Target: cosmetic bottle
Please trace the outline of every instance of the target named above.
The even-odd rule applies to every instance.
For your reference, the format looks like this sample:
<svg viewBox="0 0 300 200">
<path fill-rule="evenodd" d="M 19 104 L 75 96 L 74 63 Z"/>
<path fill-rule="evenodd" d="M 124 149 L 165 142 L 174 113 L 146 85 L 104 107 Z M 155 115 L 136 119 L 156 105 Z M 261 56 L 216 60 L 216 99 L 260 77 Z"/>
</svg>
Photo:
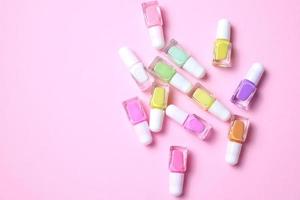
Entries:
<svg viewBox="0 0 300 200">
<path fill-rule="evenodd" d="M 262 64 L 258 63 L 254 63 L 251 67 L 246 75 L 245 79 L 241 81 L 234 93 L 230 101 L 239 107 L 244 109 L 247 110 L 250 103 L 253 97 L 257 90 L 257 86 L 264 72 L 264 68 Z"/>
<path fill-rule="evenodd" d="M 232 121 L 231 122 L 228 138 L 227 148 L 226 155 L 225 159 L 228 164 L 232 165 L 236 165 L 238 162 L 242 146 L 242 145 L 245 141 L 247 136 L 249 124 L 249 120 L 243 117 L 239 116 L 234 116 Z"/>
<path fill-rule="evenodd" d="M 163 50 L 168 56 L 177 66 L 181 68 L 188 73 L 198 79 L 204 77 L 206 73 L 205 68 L 199 64 L 197 60 L 186 51 L 176 40 L 172 39 Z"/>
<path fill-rule="evenodd" d="M 123 106 L 126 112 L 128 118 L 133 127 L 134 130 L 138 137 L 140 142 L 145 145 L 148 145 L 152 143 L 152 136 L 148 125 L 147 116 L 141 101 L 136 97 L 134 97 L 123 102 Z"/>
<path fill-rule="evenodd" d="M 164 47 L 165 43 L 164 39 L 163 26 L 163 22 L 161 12 L 161 10 L 157 1 L 148 1 L 150 2 L 146 2 L 142 3 L 142 7 L 144 16 L 145 23 L 148 29 L 148 31 L 151 41 L 153 47 L 157 49 L 161 49 Z"/>
<path fill-rule="evenodd" d="M 150 102 L 150 108 L 151 106 L 150 115 L 149 126 L 151 131 L 154 132 L 159 132 L 162 130 L 165 113 L 165 110 L 167 106 L 168 101 L 169 89 L 168 85 L 163 85 L 165 86 L 157 86 L 154 88 Z"/>
<path fill-rule="evenodd" d="M 210 91 L 205 88 L 199 83 L 197 83 L 189 94 L 190 97 L 201 107 L 206 111 L 207 111 L 212 114 L 218 118 L 223 121 L 227 121 L 231 118 L 231 114 L 229 110 L 219 101 L 218 101 Z"/>
<path fill-rule="evenodd" d="M 152 62 L 148 68 L 149 72 L 155 77 L 161 81 L 169 84 L 183 93 L 186 94 L 190 92 L 192 88 L 192 83 L 186 78 L 183 75 L 176 71 L 174 67 L 170 64 L 160 57 L 156 57 Z"/>
<path fill-rule="evenodd" d="M 172 105 L 167 106 L 166 110 L 166 114 L 168 117 L 172 119 L 179 124 L 183 126 L 183 128 L 197 137 L 202 140 L 204 140 L 208 135 L 212 127 L 206 121 L 202 119 L 198 116 L 194 114 L 190 114 L 186 112 L 180 108 L 172 104 Z"/>
<path fill-rule="evenodd" d="M 175 146 L 171 146 L 170 148 L 169 161 L 169 190 L 170 194 L 174 196 L 178 196 L 182 195 L 183 192 L 184 178 L 187 167 L 187 157 L 188 151 L 185 147 Z"/>
</svg>

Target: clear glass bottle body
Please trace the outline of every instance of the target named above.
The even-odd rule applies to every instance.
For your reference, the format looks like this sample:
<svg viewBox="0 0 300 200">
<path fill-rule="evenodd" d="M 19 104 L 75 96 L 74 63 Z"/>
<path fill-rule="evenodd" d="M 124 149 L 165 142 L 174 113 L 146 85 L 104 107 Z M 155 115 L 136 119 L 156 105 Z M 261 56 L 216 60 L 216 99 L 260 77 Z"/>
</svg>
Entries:
<svg viewBox="0 0 300 200">
<path fill-rule="evenodd" d="M 156 85 L 153 90 L 151 99 L 150 100 L 150 107 L 153 108 L 162 109 L 162 110 L 166 108 L 168 103 L 169 91 L 170 91 L 169 86 L 168 84 L 162 84 L 160 85 Z"/>
<path fill-rule="evenodd" d="M 199 83 L 197 83 L 194 87 L 190 94 L 189 95 L 197 104 L 205 110 L 207 111 L 212 105 L 215 101 L 216 100 L 213 94 L 203 86 Z"/>
<path fill-rule="evenodd" d="M 147 121 L 147 116 L 143 106 L 142 103 L 138 97 L 134 97 L 134 98 L 129 99 L 123 102 L 123 106 L 126 112 L 128 118 L 132 125 L 135 125 L 142 122 Z"/>
<path fill-rule="evenodd" d="M 245 79 L 241 81 L 234 93 L 234 94 L 231 99 L 231 102 L 241 108 L 247 110 L 250 103 L 255 93 L 256 93 L 257 87 L 254 83 L 246 79 Z"/>
<path fill-rule="evenodd" d="M 130 68 L 130 73 L 132 77 L 138 86 L 143 92 L 148 91 L 152 88 L 154 80 L 153 81 L 153 77 L 148 74 L 143 64 L 139 62 L 140 63 L 137 63 Z"/>
<path fill-rule="evenodd" d="M 201 119 L 201 118 L 194 114 L 189 114 L 183 125 L 186 130 L 195 135 L 199 138 L 203 140 L 207 137 L 211 129 L 212 128 L 210 124 L 209 124 L 205 121 Z"/>
<path fill-rule="evenodd" d="M 230 67 L 232 45 L 230 41 L 226 39 L 216 39 L 215 44 L 214 42 L 213 59 L 213 65 L 219 67 Z"/>
<path fill-rule="evenodd" d="M 187 51 L 181 47 L 176 40 L 172 39 L 164 49 L 165 50 L 163 50 L 174 63 L 176 63 L 177 66 L 182 67 L 187 61 L 190 57 L 189 53 L 185 52 Z"/>
<path fill-rule="evenodd" d="M 249 125 L 249 121 L 248 119 L 241 116 L 236 115 L 232 118 L 229 132 L 228 137 L 229 140 L 232 141 L 239 143 L 244 143 L 247 137 Z"/>
<path fill-rule="evenodd" d="M 187 168 L 187 152 L 188 152 L 187 148 L 179 146 L 172 146 L 170 147 L 169 164 L 169 170 L 172 172 L 181 173 L 185 173 L 185 172 Z"/>
<path fill-rule="evenodd" d="M 142 3 L 142 7 L 145 21 L 145 23 L 147 27 L 158 26 L 162 26 L 163 24 L 161 13 L 161 11 L 159 5 L 157 1 L 148 1 L 150 2 L 146 2 Z"/>
</svg>

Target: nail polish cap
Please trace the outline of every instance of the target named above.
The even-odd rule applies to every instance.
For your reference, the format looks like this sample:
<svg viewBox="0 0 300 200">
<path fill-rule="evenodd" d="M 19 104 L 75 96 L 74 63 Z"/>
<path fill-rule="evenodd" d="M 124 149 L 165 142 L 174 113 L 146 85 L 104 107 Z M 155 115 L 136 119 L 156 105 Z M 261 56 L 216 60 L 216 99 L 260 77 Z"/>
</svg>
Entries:
<svg viewBox="0 0 300 200">
<path fill-rule="evenodd" d="M 183 191 L 184 175 L 184 173 L 182 173 L 170 172 L 169 175 L 169 190 L 170 194 L 177 197 L 181 195 Z"/>
<path fill-rule="evenodd" d="M 152 136 L 150 131 L 149 128 L 147 121 L 144 121 L 135 125 L 134 126 L 134 130 L 137 135 L 140 142 L 145 145 L 148 145 L 152 143 Z"/>
<path fill-rule="evenodd" d="M 223 39 L 230 40 L 230 35 L 231 31 L 230 28 L 230 24 L 229 20 L 225 19 L 220 19 L 218 22 L 217 31 L 216 38 L 219 39 Z"/>
<path fill-rule="evenodd" d="M 132 50 L 127 47 L 121 47 L 118 51 L 120 57 L 123 62 L 126 66 L 130 68 L 131 67 L 135 64 L 139 62 L 140 62 L 140 61 Z"/>
<path fill-rule="evenodd" d="M 241 152 L 242 144 L 237 142 L 231 141 L 229 140 L 227 144 L 227 149 L 225 159 L 228 164 L 232 165 L 236 165 L 238 163 L 240 152 Z"/>
<path fill-rule="evenodd" d="M 209 112 L 217 117 L 223 121 L 227 121 L 231 118 L 231 114 L 229 110 L 222 104 L 217 100 L 214 101 L 214 102 L 208 110 L 208 112 Z"/>
<path fill-rule="evenodd" d="M 246 79 L 252 82 L 256 85 L 258 84 L 264 72 L 264 68 L 262 64 L 260 63 L 254 63 L 249 70 L 246 75 L 245 79 Z"/>
<path fill-rule="evenodd" d="M 186 120 L 189 115 L 189 114 L 182 110 L 176 106 L 172 104 L 170 105 L 166 108 L 166 115 L 172 119 L 176 122 L 182 125 Z"/>
<path fill-rule="evenodd" d="M 152 132 L 160 132 L 162 129 L 164 118 L 164 114 L 165 114 L 164 110 L 155 108 L 153 108 L 150 110 L 150 114 L 149 127 Z"/>
<path fill-rule="evenodd" d="M 165 42 L 164 37 L 163 30 L 162 26 L 151 26 L 153 27 L 149 27 L 148 30 L 151 41 L 153 47 L 157 49 L 161 49 L 165 46 Z"/>
<path fill-rule="evenodd" d="M 192 57 L 190 57 L 185 63 L 182 67 L 184 69 L 192 75 L 197 78 L 202 78 L 204 77 L 206 73 L 204 68 Z"/>
<path fill-rule="evenodd" d="M 176 88 L 182 92 L 186 94 L 190 92 L 191 91 L 193 86 L 192 83 L 180 74 L 177 72 L 172 78 L 169 83 Z"/>
</svg>

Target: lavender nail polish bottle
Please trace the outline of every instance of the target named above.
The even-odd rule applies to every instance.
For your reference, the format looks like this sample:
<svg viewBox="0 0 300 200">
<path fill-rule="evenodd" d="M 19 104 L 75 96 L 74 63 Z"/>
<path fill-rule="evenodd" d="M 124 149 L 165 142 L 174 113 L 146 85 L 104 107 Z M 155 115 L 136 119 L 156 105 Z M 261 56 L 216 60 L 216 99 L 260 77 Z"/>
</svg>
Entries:
<svg viewBox="0 0 300 200">
<path fill-rule="evenodd" d="M 240 107 L 246 110 L 248 109 L 249 104 L 253 97 L 257 89 L 257 86 L 260 80 L 262 75 L 264 72 L 264 68 L 262 64 L 258 63 L 254 63 L 249 70 L 244 80 L 242 80 L 237 88 L 234 93 L 234 94 L 231 99 L 231 102 L 239 107 Z"/>
</svg>

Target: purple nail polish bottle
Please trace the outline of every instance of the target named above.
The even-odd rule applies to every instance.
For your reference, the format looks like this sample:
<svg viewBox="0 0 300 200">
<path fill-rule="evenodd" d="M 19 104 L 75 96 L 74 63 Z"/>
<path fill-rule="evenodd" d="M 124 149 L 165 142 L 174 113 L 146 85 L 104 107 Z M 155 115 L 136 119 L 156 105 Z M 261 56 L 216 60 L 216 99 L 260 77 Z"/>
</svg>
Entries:
<svg viewBox="0 0 300 200">
<path fill-rule="evenodd" d="M 244 80 L 242 80 L 237 88 L 234 93 L 234 94 L 231 99 L 231 102 L 239 107 L 240 107 L 246 110 L 248 109 L 249 104 L 253 97 L 257 89 L 258 82 L 259 82 L 264 71 L 264 68 L 262 64 L 258 63 L 254 63 L 249 70 Z"/>
</svg>

